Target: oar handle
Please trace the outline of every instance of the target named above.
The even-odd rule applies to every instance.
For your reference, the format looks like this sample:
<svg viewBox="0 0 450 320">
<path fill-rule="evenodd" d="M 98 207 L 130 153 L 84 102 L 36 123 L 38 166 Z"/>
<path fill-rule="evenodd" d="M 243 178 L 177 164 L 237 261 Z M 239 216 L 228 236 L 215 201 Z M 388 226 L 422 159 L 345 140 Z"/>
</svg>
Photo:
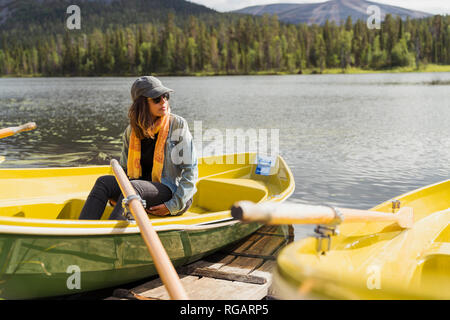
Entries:
<svg viewBox="0 0 450 320">
<path fill-rule="evenodd" d="M 155 266 L 162 281 L 166 287 L 168 292 L 172 299 L 181 300 L 187 300 L 188 297 L 183 287 L 176 271 L 156 232 L 153 228 L 149 218 L 139 199 L 135 198 L 127 202 L 141 232 L 143 238 L 153 259 Z M 124 196 L 127 198 L 131 195 L 136 195 L 136 193 L 128 178 L 117 160 L 114 159 L 110 161 L 112 169 Z"/>
<path fill-rule="evenodd" d="M 411 228 L 413 224 L 413 212 L 412 208 L 404 207 L 397 214 L 374 211 L 363 210 L 343 208 L 334 208 L 326 206 L 320 206 L 291 203 L 263 203 L 257 204 L 250 201 L 239 201 L 232 206 L 231 213 L 234 218 L 244 221 L 257 221 L 269 224 L 328 224 L 334 222 L 338 219 L 348 222 L 373 222 L 377 221 L 388 222 L 390 221 L 395 222 L 402 228 Z"/>
<path fill-rule="evenodd" d="M 30 122 L 19 126 L 0 129 L 0 139 L 3 138 L 13 135 L 20 132 L 32 130 L 36 128 L 36 123 L 34 122 Z"/>
</svg>

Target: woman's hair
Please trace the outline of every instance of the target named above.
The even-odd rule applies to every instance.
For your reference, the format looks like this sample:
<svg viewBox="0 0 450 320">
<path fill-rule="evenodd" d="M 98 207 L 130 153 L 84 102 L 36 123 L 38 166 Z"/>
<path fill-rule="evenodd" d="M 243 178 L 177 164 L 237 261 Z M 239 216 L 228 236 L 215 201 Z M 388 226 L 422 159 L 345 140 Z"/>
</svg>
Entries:
<svg viewBox="0 0 450 320">
<path fill-rule="evenodd" d="M 151 137 L 148 130 L 153 124 L 151 113 L 147 99 L 149 98 L 143 96 L 139 96 L 139 97 L 135 99 L 129 109 L 128 115 L 130 122 L 131 127 L 134 131 L 137 138 L 142 139 Z"/>
</svg>

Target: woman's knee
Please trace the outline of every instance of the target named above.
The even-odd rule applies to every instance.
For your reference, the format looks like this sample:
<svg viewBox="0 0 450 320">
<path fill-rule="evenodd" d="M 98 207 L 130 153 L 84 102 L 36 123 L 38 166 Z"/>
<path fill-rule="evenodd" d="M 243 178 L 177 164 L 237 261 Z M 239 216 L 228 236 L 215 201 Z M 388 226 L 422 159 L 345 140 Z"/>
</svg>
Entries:
<svg viewBox="0 0 450 320">
<path fill-rule="evenodd" d="M 106 176 L 102 176 L 98 177 L 90 193 L 90 196 L 94 196 L 94 197 L 102 199 L 105 198 L 117 198 L 117 197 L 120 193 L 120 189 L 116 181 L 114 176 L 108 175 L 104 175 Z"/>
<path fill-rule="evenodd" d="M 116 183 L 115 177 L 111 175 L 106 175 L 98 177 L 95 183 L 94 187 L 107 187 L 111 186 L 115 181 Z"/>
<path fill-rule="evenodd" d="M 130 182 L 136 192 L 139 196 L 143 197 L 146 190 L 145 186 L 142 184 L 145 184 L 145 182 L 141 180 L 131 180 Z"/>
<path fill-rule="evenodd" d="M 149 205 L 155 205 L 160 204 L 171 199 L 172 193 L 170 189 L 166 186 L 160 183 L 147 181 L 143 180 L 132 180 L 131 183 L 136 192 L 142 199 L 146 200 Z"/>
</svg>

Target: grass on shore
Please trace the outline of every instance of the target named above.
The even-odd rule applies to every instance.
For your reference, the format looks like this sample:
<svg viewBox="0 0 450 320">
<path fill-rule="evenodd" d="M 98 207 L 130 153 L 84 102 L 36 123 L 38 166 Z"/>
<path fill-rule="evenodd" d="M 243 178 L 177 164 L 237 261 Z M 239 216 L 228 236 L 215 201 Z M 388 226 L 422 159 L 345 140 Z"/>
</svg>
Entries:
<svg viewBox="0 0 450 320">
<path fill-rule="evenodd" d="M 316 74 L 359 74 L 382 73 L 396 73 L 419 72 L 450 72 L 450 65 L 426 64 L 428 65 L 422 65 L 418 68 L 414 67 L 398 67 L 390 69 L 382 69 L 378 70 L 372 69 L 365 69 L 357 67 L 350 67 L 345 69 L 339 68 L 325 68 L 321 72 L 319 68 L 312 68 L 304 69 L 299 72 L 277 71 L 273 70 L 257 71 L 250 71 L 247 73 L 233 73 L 208 71 L 196 72 L 163 73 L 151 73 L 155 76 L 211 76 L 234 75 L 280 75 L 301 74 L 305 75 Z M 25 78 L 40 77 L 47 77 L 42 74 L 28 74 L 22 75 L 0 75 L 0 78 L 6 78 L 21 77 Z M 133 77 L 137 75 L 133 74 L 125 74 L 119 75 L 109 74 L 107 75 L 95 75 L 93 76 L 116 77 Z M 61 75 L 56 77 L 71 77 L 71 75 Z"/>
<path fill-rule="evenodd" d="M 423 65 L 418 68 L 414 67 L 398 67 L 390 69 L 365 69 L 357 67 L 350 67 L 345 69 L 339 68 L 327 68 L 322 70 L 322 72 L 317 68 L 303 69 L 301 73 L 306 75 L 309 74 L 358 74 L 381 73 L 395 73 L 418 72 L 450 72 L 450 65 L 446 65 L 426 64 L 428 65 Z M 292 73 L 286 72 L 264 71 L 251 73 L 250 74 L 260 75 L 277 74 L 294 74 Z"/>
<path fill-rule="evenodd" d="M 398 67 L 390 69 L 373 70 L 358 68 L 351 67 L 344 70 L 340 69 L 328 69 L 323 72 L 325 74 L 335 74 L 344 73 L 353 74 L 376 73 L 394 73 L 417 72 L 450 72 L 450 65 L 444 65 L 429 64 L 418 67 L 420 68 L 412 67 Z"/>
</svg>

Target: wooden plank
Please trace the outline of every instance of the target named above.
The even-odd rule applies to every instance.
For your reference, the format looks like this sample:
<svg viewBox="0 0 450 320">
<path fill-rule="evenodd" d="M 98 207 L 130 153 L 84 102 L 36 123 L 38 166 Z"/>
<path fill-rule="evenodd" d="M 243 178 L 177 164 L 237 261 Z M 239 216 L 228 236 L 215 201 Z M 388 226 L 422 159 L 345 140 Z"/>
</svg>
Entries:
<svg viewBox="0 0 450 320">
<path fill-rule="evenodd" d="M 276 250 L 277 249 L 285 243 L 285 240 L 280 237 L 264 236 L 259 239 L 246 250 L 245 253 L 256 255 L 272 255 Z"/>
<path fill-rule="evenodd" d="M 231 263 L 235 258 L 236 257 L 231 255 L 225 254 L 216 254 L 211 256 L 205 257 L 203 261 L 209 262 L 208 268 L 213 269 L 218 269 L 224 265 Z"/>
<path fill-rule="evenodd" d="M 135 293 L 144 297 L 152 298 L 157 299 L 166 299 L 166 294 L 168 300 L 169 298 L 168 294 L 160 278 L 156 279 L 151 281 L 143 284 L 130 290 Z M 188 287 L 192 283 L 199 279 L 198 277 L 186 275 L 179 275 L 183 287 Z"/>
<path fill-rule="evenodd" d="M 209 267 L 191 268 L 189 266 L 181 270 L 185 273 L 195 276 L 209 277 L 212 278 L 225 280 L 245 282 L 246 283 L 260 284 L 264 284 L 268 281 L 264 278 L 259 276 L 250 275 L 246 272 L 242 272 L 239 268 L 236 272 L 232 272 L 235 270 L 229 268 L 223 270 L 211 269 L 207 268 Z"/>
<path fill-rule="evenodd" d="M 278 255 L 286 245 L 282 245 L 276 249 L 272 254 L 272 255 L 275 259 L 273 260 L 277 261 L 276 260 L 278 256 Z"/>
<path fill-rule="evenodd" d="M 282 237 L 286 239 L 289 239 L 294 237 L 294 231 L 292 226 L 287 226 L 281 225 L 283 226 L 267 226 L 271 228 L 268 228 L 264 227 L 256 231 L 256 234 L 265 235 L 275 236 Z"/>
<path fill-rule="evenodd" d="M 242 245 L 237 247 L 230 255 L 237 254 L 239 255 L 234 259 L 229 256 L 225 256 L 217 262 L 200 261 L 190 265 L 186 268 L 182 269 L 183 273 L 199 276 L 210 277 L 218 279 L 223 279 L 253 283 L 266 283 L 268 278 L 264 272 L 264 277 L 254 274 L 249 274 L 264 264 L 264 258 L 268 258 L 275 251 L 284 243 L 284 239 L 279 237 L 263 236 L 261 237 L 251 237 Z M 246 248 L 245 252 L 240 251 Z M 253 256 L 244 256 L 248 254 Z M 258 257 L 265 254 L 266 256 Z"/>
<path fill-rule="evenodd" d="M 267 294 L 269 286 L 268 284 L 262 285 L 216 279 L 205 277 L 201 278 L 189 276 L 180 275 L 181 281 L 189 299 L 198 300 L 245 300 L 249 299 L 254 300 L 259 300 L 264 298 Z M 167 291 L 162 283 L 158 278 L 139 287 L 130 290 L 130 298 L 133 298 L 132 293 L 136 293 L 142 299 L 153 299 L 166 300 L 171 299 Z M 107 299 L 115 300 L 119 299 L 123 300 L 123 298 L 111 297 Z"/>
<path fill-rule="evenodd" d="M 238 275 L 238 274 L 242 275 L 246 275 L 260 266 L 264 261 L 263 259 L 252 258 L 246 257 L 240 257 L 240 256 L 235 259 L 229 264 L 225 265 L 219 269 L 221 272 L 225 272 Z"/>
<path fill-rule="evenodd" d="M 268 255 L 254 254 L 244 253 L 230 252 L 229 255 L 232 256 L 239 257 L 239 256 L 243 257 L 252 258 L 257 258 L 265 260 L 276 260 L 276 258 L 272 255 Z"/>
<path fill-rule="evenodd" d="M 256 231 L 256 233 L 273 234 L 279 234 L 281 229 L 280 226 L 276 226 L 266 225 Z"/>
<path fill-rule="evenodd" d="M 258 268 L 249 274 L 249 275 L 258 277 L 262 278 L 266 278 L 267 283 L 271 284 L 268 290 L 268 296 L 277 296 L 276 292 L 274 291 L 274 287 L 272 286 L 273 276 L 273 272 L 276 267 L 276 263 L 276 258 L 281 250 L 285 247 L 285 244 L 283 244 L 277 248 L 272 254 L 272 255 L 275 259 L 275 260 L 267 260 Z"/>
<path fill-rule="evenodd" d="M 231 255 L 242 256 L 252 258 L 257 258 L 257 256 L 264 256 L 261 258 L 267 258 L 272 255 L 277 249 L 285 244 L 285 239 L 281 237 L 277 237 L 265 235 L 261 235 L 253 237 L 241 245 L 237 247 L 233 248 L 229 248 L 228 254 Z"/>
<path fill-rule="evenodd" d="M 248 273 L 264 261 L 260 259 L 239 259 L 233 256 L 226 256 L 219 262 L 212 262 L 201 260 L 179 268 L 178 267 L 179 273 L 197 276 L 210 277 L 212 278 L 258 284 L 265 284 L 267 279 L 257 276 L 248 275 Z"/>
<path fill-rule="evenodd" d="M 259 268 L 251 272 L 249 275 L 250 276 L 266 279 L 266 283 L 269 285 L 268 292 L 269 295 L 273 295 L 272 284 L 273 276 L 272 278 L 272 273 L 274 269 L 276 266 L 276 262 L 272 260 L 268 260 L 270 261 L 265 261 Z"/>
<path fill-rule="evenodd" d="M 226 253 L 229 252 L 244 252 L 251 246 L 259 239 L 263 236 L 262 235 L 254 234 L 251 235 L 251 236 L 244 241 L 238 242 L 237 244 L 230 246 L 227 247 L 221 251 Z"/>
<path fill-rule="evenodd" d="M 276 266 L 276 262 L 271 260 L 267 261 L 265 261 L 260 267 L 250 273 L 250 275 L 256 276 L 264 278 L 269 282 L 271 282 L 272 278 L 272 272 L 273 270 Z"/>
<path fill-rule="evenodd" d="M 266 296 L 268 291 L 268 285 L 262 285 L 223 280 L 204 277 L 195 282 L 191 287 L 187 287 L 186 290 L 191 299 L 204 300 L 239 300 L 256 299 L 260 300 Z"/>
</svg>

